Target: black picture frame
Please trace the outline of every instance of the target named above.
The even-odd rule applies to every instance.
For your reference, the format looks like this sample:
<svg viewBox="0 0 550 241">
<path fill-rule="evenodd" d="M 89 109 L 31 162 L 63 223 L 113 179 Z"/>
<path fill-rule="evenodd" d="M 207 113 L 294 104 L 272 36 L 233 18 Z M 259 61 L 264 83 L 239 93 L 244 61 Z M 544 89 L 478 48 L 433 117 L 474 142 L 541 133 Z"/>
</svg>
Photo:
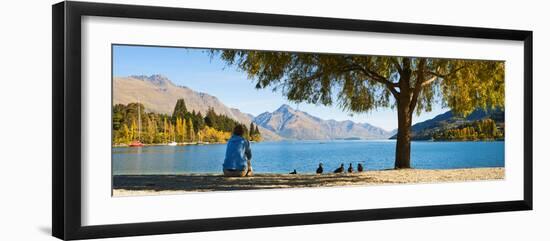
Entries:
<svg viewBox="0 0 550 241">
<path fill-rule="evenodd" d="M 59 2 L 52 6 L 53 37 L 52 42 L 53 117 L 52 182 L 52 235 L 65 240 L 190 232 L 316 224 L 450 215 L 526 210 L 532 210 L 533 204 L 532 173 L 532 128 L 533 106 L 532 88 L 533 58 L 532 31 L 512 30 L 451 26 L 344 19 L 253 13 L 127 5 L 83 2 Z M 125 224 L 90 226 L 82 226 L 81 221 L 81 132 L 81 20 L 82 16 L 93 16 L 221 23 L 266 26 L 292 27 L 334 30 L 343 30 L 433 36 L 443 36 L 523 41 L 524 45 L 524 172 L 523 199 L 497 202 L 471 203 L 414 207 L 354 210 L 276 215 L 272 215 L 157 222 L 140 222 Z"/>
</svg>

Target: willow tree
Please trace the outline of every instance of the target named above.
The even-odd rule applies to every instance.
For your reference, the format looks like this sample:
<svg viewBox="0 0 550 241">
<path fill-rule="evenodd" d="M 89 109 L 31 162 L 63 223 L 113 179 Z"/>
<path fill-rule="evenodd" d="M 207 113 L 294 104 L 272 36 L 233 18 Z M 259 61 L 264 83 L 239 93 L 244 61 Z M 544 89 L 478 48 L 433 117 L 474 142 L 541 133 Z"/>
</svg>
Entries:
<svg viewBox="0 0 550 241">
<path fill-rule="evenodd" d="M 245 71 L 255 82 L 255 88 L 270 88 L 274 91 L 280 90 L 288 100 L 298 103 L 302 102 L 330 106 L 335 104 L 348 113 L 365 113 L 378 108 L 388 108 L 397 109 L 398 126 L 395 159 L 395 168 L 411 168 L 410 156 L 411 128 L 413 115 L 431 111 L 434 104 L 440 104 L 444 107 L 448 107 L 456 114 L 466 116 L 477 108 L 489 109 L 503 107 L 504 103 L 504 62 L 498 61 L 468 60 L 412 57 L 368 56 L 256 51 L 234 50 L 212 51 L 212 56 L 218 56 L 227 63 Z"/>
</svg>

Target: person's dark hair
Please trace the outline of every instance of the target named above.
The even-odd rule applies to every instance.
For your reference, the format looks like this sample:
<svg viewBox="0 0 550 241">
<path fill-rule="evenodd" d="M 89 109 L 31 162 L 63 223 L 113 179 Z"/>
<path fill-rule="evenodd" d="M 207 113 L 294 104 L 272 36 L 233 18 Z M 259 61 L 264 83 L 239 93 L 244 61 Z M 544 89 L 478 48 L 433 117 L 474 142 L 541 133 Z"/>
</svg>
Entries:
<svg viewBox="0 0 550 241">
<path fill-rule="evenodd" d="M 236 125 L 233 131 L 233 133 L 234 135 L 243 136 L 244 132 L 244 128 L 243 126 L 239 124 L 240 125 Z"/>
</svg>

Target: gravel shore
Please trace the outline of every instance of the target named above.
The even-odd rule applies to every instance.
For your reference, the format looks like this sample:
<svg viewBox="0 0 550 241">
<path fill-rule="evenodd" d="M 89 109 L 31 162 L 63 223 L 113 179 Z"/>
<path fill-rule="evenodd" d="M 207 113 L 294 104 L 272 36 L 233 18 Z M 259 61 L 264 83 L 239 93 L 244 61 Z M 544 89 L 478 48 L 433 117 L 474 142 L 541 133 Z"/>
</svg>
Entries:
<svg viewBox="0 0 550 241">
<path fill-rule="evenodd" d="M 224 177 L 220 174 L 196 174 L 174 175 L 114 175 L 113 180 L 113 196 L 155 195 L 162 194 L 174 194 L 192 192 L 241 190 L 287 188 L 324 187 L 360 185 L 428 183 L 473 181 L 482 180 L 493 180 L 504 179 L 504 168 L 472 168 L 470 169 L 452 169 L 438 170 L 416 169 L 386 170 L 347 174 L 324 174 L 320 175 L 310 174 L 256 174 L 252 177 L 230 178 Z"/>
</svg>

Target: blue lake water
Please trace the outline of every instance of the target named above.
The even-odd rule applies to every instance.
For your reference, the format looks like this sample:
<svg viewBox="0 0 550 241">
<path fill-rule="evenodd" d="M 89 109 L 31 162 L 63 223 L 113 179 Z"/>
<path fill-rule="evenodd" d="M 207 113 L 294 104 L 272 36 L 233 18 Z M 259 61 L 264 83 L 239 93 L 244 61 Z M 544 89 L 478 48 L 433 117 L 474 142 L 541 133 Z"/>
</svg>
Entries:
<svg viewBox="0 0 550 241">
<path fill-rule="evenodd" d="M 252 143 L 252 165 L 255 173 L 287 173 L 295 169 L 300 173 L 314 173 L 319 163 L 322 162 L 326 171 L 331 171 L 335 169 L 343 162 L 347 168 L 351 161 L 355 169 L 359 162 L 368 170 L 376 170 L 393 168 L 395 151 L 395 140 L 377 140 L 375 141 L 293 141 Z M 112 162 L 113 174 L 171 174 L 194 173 L 220 173 L 225 153 L 225 144 L 214 144 L 210 145 L 166 146 L 149 146 L 140 148 L 112 147 Z M 411 159 L 413 168 L 430 169 L 440 169 L 486 167 L 504 167 L 504 142 L 436 142 L 418 141 L 411 143 Z"/>
</svg>

